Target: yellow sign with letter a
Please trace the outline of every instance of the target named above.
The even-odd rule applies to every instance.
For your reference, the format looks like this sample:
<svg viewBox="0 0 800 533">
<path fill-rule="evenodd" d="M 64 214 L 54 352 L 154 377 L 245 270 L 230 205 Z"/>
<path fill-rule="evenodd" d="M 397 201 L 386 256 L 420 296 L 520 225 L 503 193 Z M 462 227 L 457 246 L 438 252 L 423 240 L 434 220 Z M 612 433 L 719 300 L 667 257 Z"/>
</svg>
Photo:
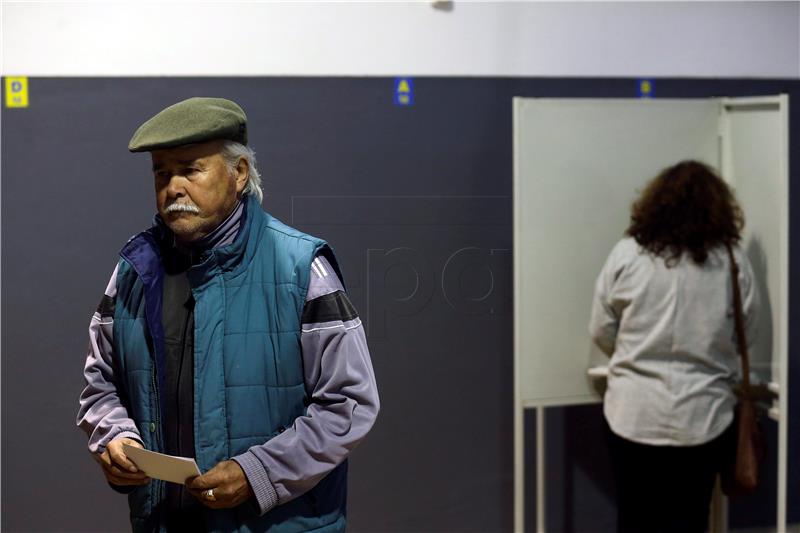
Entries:
<svg viewBox="0 0 800 533">
<path fill-rule="evenodd" d="M 7 77 L 5 83 L 6 107 L 11 108 L 17 107 L 22 108 L 28 107 L 28 81 L 27 77 Z"/>
</svg>

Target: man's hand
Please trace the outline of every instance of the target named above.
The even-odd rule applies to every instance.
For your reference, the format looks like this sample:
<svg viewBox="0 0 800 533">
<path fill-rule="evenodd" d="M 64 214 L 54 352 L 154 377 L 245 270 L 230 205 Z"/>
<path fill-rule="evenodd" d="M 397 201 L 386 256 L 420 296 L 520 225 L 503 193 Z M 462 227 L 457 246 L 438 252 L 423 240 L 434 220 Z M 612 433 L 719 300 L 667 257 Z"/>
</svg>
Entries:
<svg viewBox="0 0 800 533">
<path fill-rule="evenodd" d="M 187 489 L 205 505 L 213 509 L 231 508 L 245 502 L 255 496 L 242 469 L 236 461 L 227 460 L 219 463 L 205 474 L 189 479 L 186 484 Z M 214 491 L 209 496 L 209 490 Z"/>
<path fill-rule="evenodd" d="M 123 450 L 122 444 L 143 448 L 142 444 L 133 439 L 127 438 L 121 438 L 112 440 L 101 455 L 95 457 L 102 467 L 105 476 L 108 482 L 114 485 L 124 486 L 133 485 L 143 485 L 150 482 L 150 478 L 143 472 L 138 470 L 136 466 L 129 460 Z"/>
</svg>

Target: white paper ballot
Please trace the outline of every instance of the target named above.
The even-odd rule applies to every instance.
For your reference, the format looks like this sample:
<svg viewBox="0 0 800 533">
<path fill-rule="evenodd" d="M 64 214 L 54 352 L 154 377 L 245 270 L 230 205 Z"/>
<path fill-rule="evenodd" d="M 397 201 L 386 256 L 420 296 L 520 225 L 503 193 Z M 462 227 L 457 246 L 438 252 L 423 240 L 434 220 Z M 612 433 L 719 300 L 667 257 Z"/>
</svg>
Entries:
<svg viewBox="0 0 800 533">
<path fill-rule="evenodd" d="M 186 479 L 195 476 L 200 475 L 201 473 L 194 459 L 167 455 L 131 446 L 127 444 L 123 444 L 123 449 L 128 458 L 141 470 L 151 478 L 168 481 L 180 484 L 184 484 Z"/>
</svg>

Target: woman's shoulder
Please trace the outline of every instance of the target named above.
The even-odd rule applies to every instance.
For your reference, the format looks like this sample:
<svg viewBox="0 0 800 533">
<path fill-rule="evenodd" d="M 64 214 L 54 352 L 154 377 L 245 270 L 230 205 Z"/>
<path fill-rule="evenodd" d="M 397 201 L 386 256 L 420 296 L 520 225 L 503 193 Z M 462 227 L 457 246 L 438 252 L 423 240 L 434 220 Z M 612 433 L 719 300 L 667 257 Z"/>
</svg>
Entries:
<svg viewBox="0 0 800 533">
<path fill-rule="evenodd" d="M 748 280 L 754 277 L 753 271 L 753 267 L 750 261 L 747 251 L 743 249 L 739 244 L 732 247 L 734 258 L 737 263 L 740 275 L 748 279 Z M 725 252 L 727 256 L 727 251 L 725 251 Z"/>
<path fill-rule="evenodd" d="M 605 263 L 604 270 L 614 272 L 614 276 L 616 277 L 629 266 L 639 260 L 644 251 L 634 238 L 630 237 L 624 237 L 617 242 L 611 250 Z"/>
<path fill-rule="evenodd" d="M 722 266 L 729 270 L 730 256 L 727 248 L 723 243 L 709 250 L 709 262 L 714 264 L 711 266 Z M 738 244 L 731 246 L 734 259 L 739 266 L 750 270 L 751 266 L 747 252 Z"/>
<path fill-rule="evenodd" d="M 620 260 L 633 258 L 643 254 L 643 249 L 633 237 L 626 236 L 618 241 L 613 248 L 610 255 L 616 259 Z"/>
<path fill-rule="evenodd" d="M 615 248 L 618 248 L 622 250 L 637 252 L 638 253 L 642 247 L 638 243 L 634 237 L 629 236 L 625 236 L 616 243 Z"/>
</svg>

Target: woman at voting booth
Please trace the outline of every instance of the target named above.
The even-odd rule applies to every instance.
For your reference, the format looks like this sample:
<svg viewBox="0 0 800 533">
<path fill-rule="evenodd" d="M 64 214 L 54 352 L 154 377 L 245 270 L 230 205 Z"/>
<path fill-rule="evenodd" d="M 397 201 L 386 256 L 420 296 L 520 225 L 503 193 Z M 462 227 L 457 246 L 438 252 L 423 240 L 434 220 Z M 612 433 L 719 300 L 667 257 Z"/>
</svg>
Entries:
<svg viewBox="0 0 800 533">
<path fill-rule="evenodd" d="M 730 187 L 709 167 L 696 161 L 684 161 L 664 170 L 647 185 L 633 205 L 627 235 L 614 246 L 596 282 L 589 330 L 596 345 L 610 357 L 604 412 L 613 468 L 617 486 L 619 531 L 705 531 L 714 481 L 734 447 L 734 408 L 737 401 L 731 386 L 737 379 L 740 364 L 735 335 L 731 266 L 727 246 L 731 246 L 739 271 L 738 277 L 747 343 L 754 341 L 758 296 L 752 269 L 747 257 L 738 247 L 745 219 Z"/>
</svg>

